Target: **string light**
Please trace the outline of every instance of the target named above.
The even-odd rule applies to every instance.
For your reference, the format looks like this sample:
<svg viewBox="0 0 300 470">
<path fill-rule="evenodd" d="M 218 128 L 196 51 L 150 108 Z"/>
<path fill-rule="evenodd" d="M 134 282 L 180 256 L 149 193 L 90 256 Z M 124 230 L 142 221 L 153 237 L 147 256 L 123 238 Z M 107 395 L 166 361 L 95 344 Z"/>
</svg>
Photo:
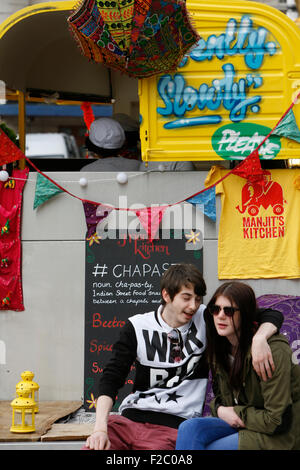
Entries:
<svg viewBox="0 0 300 470">
<path fill-rule="evenodd" d="M 80 177 L 79 183 L 81 187 L 86 187 L 88 184 L 88 182 L 86 178 L 82 177 L 81 179 Z"/>
<path fill-rule="evenodd" d="M 9 179 L 9 175 L 7 171 L 5 170 L 1 170 L 0 173 L 0 181 L 5 182 Z"/>
<path fill-rule="evenodd" d="M 142 176 L 146 174 L 153 173 L 158 173 L 162 170 L 158 168 L 157 170 L 155 169 L 145 171 L 128 175 L 129 174 L 126 175 L 128 179 L 134 178 L 138 176 Z M 78 184 L 78 182 L 81 186 L 85 186 L 82 184 L 82 180 L 86 180 L 86 178 L 80 178 L 80 180 L 61 180 L 57 179 L 56 182 L 60 184 Z M 87 181 L 88 184 L 93 183 L 98 183 L 111 182 L 116 181 L 116 178 L 106 178 L 104 179 L 91 179 Z M 15 177 L 13 178 L 9 177 L 9 179 L 19 180 L 22 181 L 26 181 L 30 183 L 36 183 L 36 179 L 31 179 L 29 176 L 26 180 L 26 178 L 21 178 Z M 1 170 L 0 173 L 1 175 Z M 44 176 L 42 173 L 41 174 Z"/>
<path fill-rule="evenodd" d="M 120 172 L 119 174 L 118 172 L 116 179 L 118 183 L 123 184 L 127 183 L 128 181 L 128 177 L 126 173 L 122 172 Z"/>
</svg>

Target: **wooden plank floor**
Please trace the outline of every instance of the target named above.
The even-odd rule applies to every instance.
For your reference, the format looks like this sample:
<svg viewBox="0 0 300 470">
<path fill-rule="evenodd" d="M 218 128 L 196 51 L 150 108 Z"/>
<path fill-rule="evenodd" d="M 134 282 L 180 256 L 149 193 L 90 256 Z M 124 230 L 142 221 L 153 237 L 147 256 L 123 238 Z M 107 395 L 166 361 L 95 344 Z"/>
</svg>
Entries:
<svg viewBox="0 0 300 470">
<path fill-rule="evenodd" d="M 41 440 L 41 436 L 45 435 L 56 421 L 78 410 L 82 405 L 82 401 L 45 401 L 39 402 L 39 412 L 35 416 L 35 425 L 36 431 L 33 433 L 14 433 L 10 432 L 10 429 L 12 421 L 12 409 L 10 405 L 10 401 L 0 401 L 0 442 L 23 442 L 27 441 L 29 442 Z"/>
<path fill-rule="evenodd" d="M 41 436 L 41 442 L 52 441 L 74 441 L 72 440 L 78 441 L 80 440 L 85 441 L 88 436 L 93 432 L 94 428 L 94 423 L 68 423 L 64 424 L 58 423 L 52 425 L 51 429 L 48 430 L 47 433 Z"/>
</svg>

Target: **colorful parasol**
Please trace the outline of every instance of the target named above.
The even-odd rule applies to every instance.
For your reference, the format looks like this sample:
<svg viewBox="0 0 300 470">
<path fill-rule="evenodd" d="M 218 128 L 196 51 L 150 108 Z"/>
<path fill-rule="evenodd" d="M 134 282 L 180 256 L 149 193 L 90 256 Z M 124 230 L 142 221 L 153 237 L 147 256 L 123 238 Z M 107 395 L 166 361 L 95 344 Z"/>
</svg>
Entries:
<svg viewBox="0 0 300 470">
<path fill-rule="evenodd" d="M 143 78 L 170 71 L 175 70 L 184 56 L 199 39 L 199 36 L 191 24 L 184 0 L 96 0 L 83 0 L 78 9 L 68 17 L 68 21 L 70 28 L 84 55 L 94 62 L 102 63 L 109 67 L 124 72 L 131 77 Z"/>
</svg>

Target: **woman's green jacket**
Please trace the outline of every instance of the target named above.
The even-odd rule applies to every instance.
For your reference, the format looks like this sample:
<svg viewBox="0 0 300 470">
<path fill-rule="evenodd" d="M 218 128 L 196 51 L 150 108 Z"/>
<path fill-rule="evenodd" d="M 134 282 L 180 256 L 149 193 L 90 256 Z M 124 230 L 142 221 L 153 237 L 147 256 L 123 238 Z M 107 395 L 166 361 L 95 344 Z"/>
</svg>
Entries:
<svg viewBox="0 0 300 470">
<path fill-rule="evenodd" d="M 215 397 L 211 404 L 212 415 L 217 417 L 217 407 L 221 405 L 226 406 L 233 406 L 235 411 L 245 424 L 245 428 L 239 428 L 239 450 L 300 450 L 300 367 L 292 357 L 292 351 L 286 338 L 282 334 L 271 336 L 268 342 L 271 348 L 275 369 L 271 378 L 265 382 L 260 379 L 253 369 L 250 349 L 247 355 L 243 371 L 243 378 L 239 393 L 234 393 L 229 384 L 228 375 L 221 367 L 217 367 L 213 383 L 213 389 Z"/>
</svg>

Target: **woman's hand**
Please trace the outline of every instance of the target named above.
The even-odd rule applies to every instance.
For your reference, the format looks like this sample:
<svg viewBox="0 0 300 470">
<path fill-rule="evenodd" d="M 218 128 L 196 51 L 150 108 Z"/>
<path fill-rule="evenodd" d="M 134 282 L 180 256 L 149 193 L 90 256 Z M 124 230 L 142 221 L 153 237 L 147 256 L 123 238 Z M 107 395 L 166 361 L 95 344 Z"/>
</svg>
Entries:
<svg viewBox="0 0 300 470">
<path fill-rule="evenodd" d="M 90 450 L 109 450 L 111 444 L 109 440 L 107 432 L 103 430 L 96 430 L 87 438 L 86 445 Z"/>
<path fill-rule="evenodd" d="M 243 422 L 235 412 L 233 407 L 231 407 L 219 406 L 217 412 L 219 418 L 227 422 L 231 427 L 236 428 L 245 428 L 245 426 Z"/>
</svg>

